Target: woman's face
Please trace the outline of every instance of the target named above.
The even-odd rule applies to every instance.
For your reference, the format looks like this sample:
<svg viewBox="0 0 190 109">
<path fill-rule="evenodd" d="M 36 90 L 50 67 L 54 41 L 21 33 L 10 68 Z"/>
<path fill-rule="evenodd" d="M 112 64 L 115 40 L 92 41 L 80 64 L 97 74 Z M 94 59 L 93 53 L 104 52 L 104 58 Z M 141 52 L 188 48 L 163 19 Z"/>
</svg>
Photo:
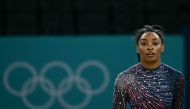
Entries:
<svg viewBox="0 0 190 109">
<path fill-rule="evenodd" d="M 143 34 L 142 35 L 139 40 L 138 43 L 137 47 L 137 51 L 140 55 L 140 59 L 142 63 L 142 61 L 144 62 L 153 63 L 151 62 L 156 62 L 160 61 L 161 55 L 161 53 L 164 49 L 164 45 L 163 45 L 161 40 L 159 36 L 157 36 L 159 35 L 153 32 L 147 32 Z"/>
</svg>

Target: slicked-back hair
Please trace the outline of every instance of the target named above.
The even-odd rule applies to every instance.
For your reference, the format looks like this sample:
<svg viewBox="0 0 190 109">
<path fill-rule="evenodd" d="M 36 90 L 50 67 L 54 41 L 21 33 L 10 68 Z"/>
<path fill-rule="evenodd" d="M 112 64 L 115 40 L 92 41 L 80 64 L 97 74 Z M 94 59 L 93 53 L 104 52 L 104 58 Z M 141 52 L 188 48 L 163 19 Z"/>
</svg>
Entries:
<svg viewBox="0 0 190 109">
<path fill-rule="evenodd" d="M 135 32 L 136 36 L 136 44 L 138 47 L 138 43 L 140 39 L 143 34 L 149 32 L 153 32 L 157 34 L 161 40 L 161 43 L 164 44 L 164 30 L 165 32 L 164 28 L 159 25 L 144 25 L 144 27 L 139 29 Z M 141 54 L 137 53 L 137 57 L 139 62 L 140 62 L 140 55 Z"/>
</svg>

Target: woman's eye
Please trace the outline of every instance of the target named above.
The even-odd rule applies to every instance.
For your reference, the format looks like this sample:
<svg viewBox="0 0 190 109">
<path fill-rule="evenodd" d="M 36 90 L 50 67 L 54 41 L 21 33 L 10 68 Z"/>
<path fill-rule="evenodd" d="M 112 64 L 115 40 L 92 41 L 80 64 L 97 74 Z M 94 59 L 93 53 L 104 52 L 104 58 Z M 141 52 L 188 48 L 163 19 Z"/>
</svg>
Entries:
<svg viewBox="0 0 190 109">
<path fill-rule="evenodd" d="M 158 42 L 153 42 L 153 45 L 158 45 L 160 43 Z"/>
<path fill-rule="evenodd" d="M 146 43 L 145 42 L 141 42 L 141 45 L 146 45 Z"/>
</svg>

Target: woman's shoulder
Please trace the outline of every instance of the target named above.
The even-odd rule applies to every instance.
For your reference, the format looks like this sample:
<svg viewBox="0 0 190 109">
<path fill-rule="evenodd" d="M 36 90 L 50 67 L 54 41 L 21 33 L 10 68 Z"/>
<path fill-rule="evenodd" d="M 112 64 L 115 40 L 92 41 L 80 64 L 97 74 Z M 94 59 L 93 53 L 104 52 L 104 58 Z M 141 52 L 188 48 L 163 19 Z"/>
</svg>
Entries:
<svg viewBox="0 0 190 109">
<path fill-rule="evenodd" d="M 135 64 L 137 65 L 134 65 L 130 67 L 118 74 L 115 81 L 115 86 L 117 87 L 124 88 L 131 82 L 129 80 L 133 78 L 134 78 L 134 73 L 138 68 L 139 64 Z"/>
<path fill-rule="evenodd" d="M 184 76 L 184 74 L 180 71 L 175 68 L 173 68 L 173 67 L 163 63 L 164 68 L 165 70 L 173 75 L 175 75 L 179 77 L 180 76 Z"/>
<path fill-rule="evenodd" d="M 116 79 L 119 80 L 124 80 L 122 79 L 126 78 L 126 76 L 128 76 L 136 72 L 140 67 L 140 63 L 136 64 L 126 69 L 118 74 Z"/>
<path fill-rule="evenodd" d="M 179 86 L 179 84 L 184 86 L 185 82 L 185 77 L 183 73 L 181 71 L 177 70 L 174 68 L 168 65 L 164 64 L 165 69 L 167 69 L 168 73 L 170 73 L 169 77 L 170 75 L 170 79 L 171 77 L 173 79 L 177 86 Z"/>
</svg>

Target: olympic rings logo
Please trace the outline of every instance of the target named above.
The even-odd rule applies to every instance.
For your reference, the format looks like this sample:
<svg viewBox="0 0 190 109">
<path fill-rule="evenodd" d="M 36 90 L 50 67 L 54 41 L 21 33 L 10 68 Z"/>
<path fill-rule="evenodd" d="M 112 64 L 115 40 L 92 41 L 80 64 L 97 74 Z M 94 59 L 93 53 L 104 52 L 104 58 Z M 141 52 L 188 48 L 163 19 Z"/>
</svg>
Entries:
<svg viewBox="0 0 190 109">
<path fill-rule="evenodd" d="M 51 107 L 56 99 L 57 97 L 58 102 L 64 107 L 68 109 L 79 109 L 83 108 L 87 105 L 88 105 L 92 97 L 92 96 L 97 95 L 103 92 L 107 87 L 109 83 L 110 78 L 109 76 L 109 72 L 107 68 L 104 64 L 99 61 L 95 60 L 90 60 L 83 62 L 76 70 L 75 75 L 73 74 L 74 72 L 69 65 L 68 65 L 62 61 L 52 61 L 48 63 L 40 70 L 39 74 L 37 74 L 37 72 L 35 68 L 30 64 L 26 62 L 21 61 L 13 63 L 7 67 L 4 73 L 3 79 L 4 85 L 7 91 L 11 93 L 12 95 L 16 96 L 21 97 L 23 102 L 28 108 L 35 109 L 46 109 Z M 100 87 L 96 89 L 92 89 L 92 87 L 88 81 L 84 78 L 81 75 L 84 70 L 88 67 L 92 67 L 90 66 L 96 67 L 101 70 L 104 76 L 103 82 Z M 25 82 L 22 86 L 21 90 L 18 91 L 11 86 L 9 79 L 12 72 L 18 68 L 23 68 L 27 70 L 31 73 L 32 77 L 25 81 Z M 81 103 L 73 105 L 68 103 L 63 99 L 63 95 L 70 91 L 72 87 L 75 84 L 80 91 L 86 95 L 84 99 Z M 35 91 L 37 85 L 41 85 L 40 86 L 44 92 L 45 92 L 50 96 L 46 103 L 38 105 L 35 105 L 30 102 L 27 97 Z M 47 75 L 47 71 L 50 70 L 56 67 L 60 68 L 63 70 L 67 72 L 68 77 L 63 79 L 59 84 L 58 87 L 53 86 L 55 85 L 44 75 Z M 83 85 L 79 84 L 82 83 Z"/>
</svg>

